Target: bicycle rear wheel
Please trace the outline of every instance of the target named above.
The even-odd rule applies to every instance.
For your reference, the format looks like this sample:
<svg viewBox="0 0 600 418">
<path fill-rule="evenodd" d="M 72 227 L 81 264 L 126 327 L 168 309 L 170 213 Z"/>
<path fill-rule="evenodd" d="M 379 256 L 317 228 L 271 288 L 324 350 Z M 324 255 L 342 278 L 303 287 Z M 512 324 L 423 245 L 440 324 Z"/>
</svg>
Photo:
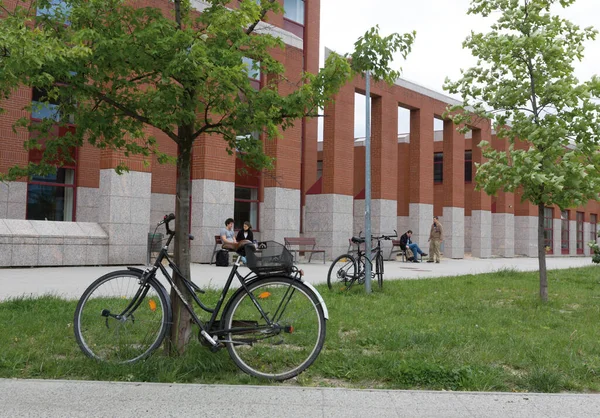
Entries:
<svg viewBox="0 0 600 418">
<path fill-rule="evenodd" d="M 144 286 L 140 285 L 142 275 L 138 272 L 128 270 L 113 272 L 101 277 L 89 286 L 81 297 L 75 311 L 74 322 L 74 331 L 77 342 L 83 352 L 89 357 L 102 361 L 120 363 L 131 363 L 146 357 L 162 343 L 172 320 L 170 301 L 163 286 L 153 279 L 148 280 Z"/>
<path fill-rule="evenodd" d="M 323 347 L 326 331 L 325 315 L 318 297 L 310 288 L 299 281 L 285 277 L 272 277 L 254 281 L 248 285 L 248 294 L 242 288 L 233 296 L 224 315 L 223 328 L 231 331 L 226 336 L 226 345 L 232 359 L 241 370 L 256 377 L 277 380 L 284 380 L 294 377 L 310 366 L 315 360 Z"/>
<path fill-rule="evenodd" d="M 376 273 L 379 289 L 382 289 L 383 285 L 384 265 L 384 261 L 381 252 L 379 252 L 376 257 Z"/>
<path fill-rule="evenodd" d="M 344 291 L 349 289 L 358 277 L 358 273 L 356 260 L 350 254 L 343 254 L 345 255 L 338 256 L 332 263 L 329 269 L 327 279 L 327 283 L 330 290 L 340 290 Z"/>
</svg>

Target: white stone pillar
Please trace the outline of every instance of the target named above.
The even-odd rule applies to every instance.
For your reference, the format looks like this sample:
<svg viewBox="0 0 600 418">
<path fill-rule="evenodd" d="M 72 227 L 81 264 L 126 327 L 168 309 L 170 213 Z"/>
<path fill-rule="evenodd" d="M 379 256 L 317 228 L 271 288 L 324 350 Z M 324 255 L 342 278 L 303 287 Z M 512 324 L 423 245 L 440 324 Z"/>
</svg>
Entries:
<svg viewBox="0 0 600 418">
<path fill-rule="evenodd" d="M 514 221 L 514 249 L 516 255 L 523 255 L 527 257 L 537 257 L 538 253 L 538 218 L 534 216 L 515 216 Z"/>
<path fill-rule="evenodd" d="M 562 235 L 562 231 L 561 226 L 562 222 L 561 219 L 553 219 L 553 254 L 554 256 L 558 256 L 562 255 L 561 241 Z"/>
<path fill-rule="evenodd" d="M 76 218 L 77 222 L 99 222 L 99 208 L 100 190 L 99 188 L 83 187 L 77 187 Z"/>
<path fill-rule="evenodd" d="M 151 173 L 131 172 L 119 175 L 112 169 L 102 169 L 100 173 L 99 202 L 98 221 L 108 235 L 109 245 L 108 264 L 128 264 L 132 263 L 141 264 L 146 263 L 148 223 L 150 213 Z"/>
<path fill-rule="evenodd" d="M 260 212 L 260 218 L 261 240 L 274 240 L 284 245 L 284 237 L 298 237 L 300 229 L 300 190 L 277 187 L 269 187 L 264 189 L 264 201 L 261 205 Z"/>
<path fill-rule="evenodd" d="M 509 258 L 514 257 L 515 251 L 515 216 L 511 213 L 492 213 L 492 254 L 497 256 Z"/>
<path fill-rule="evenodd" d="M 11 219 L 25 219 L 26 215 L 27 193 L 27 182 L 8 182 L 4 183 L 0 182 L 0 218 Z"/>
<path fill-rule="evenodd" d="M 588 222 L 584 222 L 584 226 L 583 233 L 584 234 L 583 241 L 583 245 L 584 255 L 589 256 L 591 255 L 591 250 L 588 244 L 590 241 L 590 223 Z"/>
<path fill-rule="evenodd" d="M 569 256 L 576 256 L 577 254 L 577 224 L 576 220 L 569 220 Z"/>
<path fill-rule="evenodd" d="M 429 253 L 429 246 L 428 241 L 432 223 L 433 223 L 433 204 L 409 203 L 409 224 L 406 230 L 412 230 L 413 232 L 412 241 L 416 242 L 425 253 Z M 444 236 L 446 232 L 444 228 Z"/>
<path fill-rule="evenodd" d="M 398 233 L 399 237 L 402 233 L 398 231 L 397 223 L 397 201 L 393 200 L 379 199 L 372 199 L 371 204 L 371 230 L 373 235 L 393 235 L 395 230 Z M 392 246 L 391 240 L 383 240 L 381 243 L 383 250 L 384 258 L 387 259 Z M 364 218 L 364 211 L 363 213 L 363 220 Z"/>
<path fill-rule="evenodd" d="M 315 237 L 317 242 L 317 247 L 326 251 L 326 259 L 330 260 L 342 254 L 346 253 L 348 246 L 348 238 L 351 238 L 353 231 L 353 196 L 333 194 L 306 195 L 306 216 L 304 228 L 304 235 L 307 237 Z"/>
<path fill-rule="evenodd" d="M 203 179 L 192 180 L 191 234 L 196 238 L 191 243 L 191 256 L 193 262 L 197 262 L 208 263 L 211 258 L 215 244 L 215 235 L 219 235 L 221 227 L 225 227 L 224 221 L 228 218 L 234 218 L 235 183 L 231 182 Z"/>
<path fill-rule="evenodd" d="M 464 258 L 465 238 L 464 233 L 465 229 L 464 214 L 464 208 L 452 207 L 443 207 L 444 248 L 444 257 L 451 258 L 460 259 Z"/>
<path fill-rule="evenodd" d="M 473 210 L 471 216 L 471 229 L 472 233 L 471 250 L 473 257 L 483 258 L 487 258 L 491 257 L 492 222 L 491 211 Z"/>
</svg>

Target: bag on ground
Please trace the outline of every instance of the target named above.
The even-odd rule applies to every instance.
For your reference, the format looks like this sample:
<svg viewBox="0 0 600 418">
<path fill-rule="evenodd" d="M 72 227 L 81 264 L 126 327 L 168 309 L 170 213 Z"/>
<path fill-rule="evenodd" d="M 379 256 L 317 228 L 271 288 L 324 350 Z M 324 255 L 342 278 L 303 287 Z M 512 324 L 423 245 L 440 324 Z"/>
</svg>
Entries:
<svg viewBox="0 0 600 418">
<path fill-rule="evenodd" d="M 217 253 L 216 258 L 216 263 L 215 261 L 216 266 L 222 266 L 226 267 L 229 266 L 229 256 L 228 251 L 224 250 L 221 250 Z"/>
</svg>

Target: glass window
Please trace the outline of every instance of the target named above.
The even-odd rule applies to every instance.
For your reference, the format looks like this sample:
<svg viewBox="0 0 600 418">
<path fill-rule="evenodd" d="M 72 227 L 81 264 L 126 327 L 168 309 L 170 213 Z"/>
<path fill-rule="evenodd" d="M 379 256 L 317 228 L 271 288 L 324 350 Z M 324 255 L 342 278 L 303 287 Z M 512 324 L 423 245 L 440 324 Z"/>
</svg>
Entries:
<svg viewBox="0 0 600 418">
<path fill-rule="evenodd" d="M 596 242 L 597 240 L 597 214 L 590 214 L 590 241 Z"/>
<path fill-rule="evenodd" d="M 284 18 L 288 19 L 298 23 L 304 26 L 304 16 L 305 0 L 284 0 Z"/>
<path fill-rule="evenodd" d="M 443 182 L 443 153 L 434 153 L 434 183 L 439 183 Z"/>
<path fill-rule="evenodd" d="M 472 180 L 472 152 L 471 150 L 467 150 L 466 152 L 465 150 L 465 158 L 464 156 L 465 164 L 465 182 L 471 182 Z"/>
<path fill-rule="evenodd" d="M 75 169 L 67 168 L 59 168 L 56 173 L 45 176 L 32 176 L 28 182 L 27 197 L 27 219 L 36 220 L 67 221 L 74 221 L 73 217 L 75 180 Z"/>
<path fill-rule="evenodd" d="M 568 254 L 569 252 L 569 211 L 561 211 L 561 254 Z"/>
<path fill-rule="evenodd" d="M 258 226 L 257 222 L 258 216 L 258 189 L 249 187 L 240 187 L 236 186 L 235 189 L 234 214 L 234 221 L 235 219 L 234 228 L 237 229 L 241 229 L 244 222 L 246 221 L 250 221 L 253 230 L 258 230 Z"/>
<path fill-rule="evenodd" d="M 46 90 L 43 89 L 33 88 L 32 97 L 32 112 L 31 117 L 37 119 L 52 119 L 56 121 L 60 121 L 59 104 L 58 100 L 49 98 L 48 99 Z"/>
<path fill-rule="evenodd" d="M 243 58 L 243 63 L 246 65 L 247 69 L 248 77 L 251 79 L 260 81 L 260 62 L 255 61 L 250 58 L 244 57 Z"/>
<path fill-rule="evenodd" d="M 547 253 L 552 254 L 553 252 L 553 208 L 546 207 L 544 210 L 544 244 Z"/>
<path fill-rule="evenodd" d="M 576 239 L 577 243 L 576 247 L 577 251 L 577 254 L 583 254 L 584 246 L 584 212 L 576 212 Z"/>
<path fill-rule="evenodd" d="M 68 16 L 70 13 L 71 6 L 67 4 L 64 0 L 50 0 L 48 7 L 41 7 L 36 10 L 36 16 L 47 16 L 52 17 L 60 13 L 66 16 Z M 67 19 L 64 24 L 69 25 L 70 23 Z"/>
</svg>

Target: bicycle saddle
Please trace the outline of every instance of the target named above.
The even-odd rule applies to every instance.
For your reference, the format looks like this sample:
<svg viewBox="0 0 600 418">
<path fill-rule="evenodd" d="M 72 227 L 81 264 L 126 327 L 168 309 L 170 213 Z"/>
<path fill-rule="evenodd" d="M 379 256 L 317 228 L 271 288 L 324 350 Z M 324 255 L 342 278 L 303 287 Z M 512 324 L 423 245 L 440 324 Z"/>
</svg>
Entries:
<svg viewBox="0 0 600 418">
<path fill-rule="evenodd" d="M 351 240 L 353 243 L 358 244 L 366 242 L 364 237 L 352 237 Z"/>
</svg>

